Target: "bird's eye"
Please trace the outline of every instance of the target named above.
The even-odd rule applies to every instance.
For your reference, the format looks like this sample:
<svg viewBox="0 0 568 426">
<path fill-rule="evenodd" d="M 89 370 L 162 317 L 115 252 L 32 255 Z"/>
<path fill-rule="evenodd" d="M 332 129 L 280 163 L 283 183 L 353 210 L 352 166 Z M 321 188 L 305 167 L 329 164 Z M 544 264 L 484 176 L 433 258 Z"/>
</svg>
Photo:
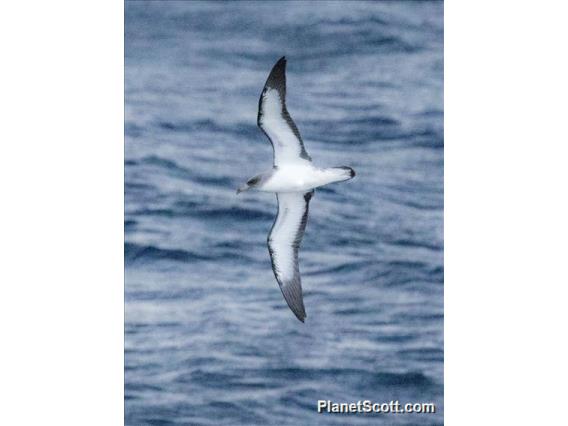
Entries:
<svg viewBox="0 0 568 426">
<path fill-rule="evenodd" d="M 258 177 L 255 177 L 251 178 L 251 179 L 247 181 L 247 183 L 250 187 L 250 185 L 254 185 L 261 179 Z"/>
</svg>

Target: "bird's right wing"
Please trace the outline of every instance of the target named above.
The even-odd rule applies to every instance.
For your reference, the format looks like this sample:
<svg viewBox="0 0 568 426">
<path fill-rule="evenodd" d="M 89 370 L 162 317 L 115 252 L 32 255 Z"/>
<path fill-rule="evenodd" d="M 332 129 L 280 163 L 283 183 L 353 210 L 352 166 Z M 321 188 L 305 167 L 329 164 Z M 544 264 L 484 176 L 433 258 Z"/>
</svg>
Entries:
<svg viewBox="0 0 568 426">
<path fill-rule="evenodd" d="M 274 66 L 266 82 L 259 100 L 259 105 L 257 123 L 269 139 L 273 147 L 274 153 L 274 165 L 304 161 L 311 161 L 310 157 L 306 151 L 299 130 L 289 114 L 287 110 L 285 101 L 286 93 L 286 78 L 285 74 L 286 62 L 285 57 L 282 57 Z"/>
<path fill-rule="evenodd" d="M 300 274 L 299 269 L 298 252 L 307 223 L 309 203 L 314 191 L 303 193 L 277 193 L 278 207 L 278 214 L 268 237 L 268 247 L 271 258 L 273 271 L 287 304 L 299 320 L 303 322 L 306 316 L 303 299 Z"/>
</svg>

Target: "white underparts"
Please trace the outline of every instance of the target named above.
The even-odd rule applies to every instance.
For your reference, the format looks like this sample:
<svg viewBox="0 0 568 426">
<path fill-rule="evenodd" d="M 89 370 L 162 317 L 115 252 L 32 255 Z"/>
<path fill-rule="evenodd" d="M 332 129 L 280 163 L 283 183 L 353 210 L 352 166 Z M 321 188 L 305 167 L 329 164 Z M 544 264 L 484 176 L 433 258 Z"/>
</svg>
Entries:
<svg viewBox="0 0 568 426">
<path fill-rule="evenodd" d="M 352 171 L 348 168 L 344 168 L 338 167 L 321 169 L 313 166 L 311 162 L 306 161 L 304 162 L 298 162 L 290 164 L 282 164 L 277 167 L 267 181 L 261 186 L 255 189 L 266 192 L 302 192 L 335 182 L 339 182 L 351 179 L 352 175 Z"/>
</svg>

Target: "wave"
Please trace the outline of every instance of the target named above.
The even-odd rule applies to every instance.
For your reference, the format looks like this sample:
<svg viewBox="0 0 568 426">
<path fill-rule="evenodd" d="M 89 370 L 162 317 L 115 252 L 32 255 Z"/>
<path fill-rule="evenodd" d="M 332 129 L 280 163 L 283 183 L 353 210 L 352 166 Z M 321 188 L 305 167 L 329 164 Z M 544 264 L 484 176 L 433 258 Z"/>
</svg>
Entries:
<svg viewBox="0 0 568 426">
<path fill-rule="evenodd" d="M 232 135 L 245 136 L 257 135 L 259 130 L 255 124 L 254 120 L 243 122 L 239 122 L 232 124 L 225 123 L 221 124 L 211 119 L 204 119 L 206 120 L 184 121 L 160 121 L 156 123 L 157 128 L 164 131 L 177 133 L 178 132 L 186 134 L 197 133 L 204 133 L 211 134 L 220 133 Z"/>
<path fill-rule="evenodd" d="M 126 263 L 140 262 L 145 261 L 168 260 L 182 262 L 205 260 L 212 260 L 214 257 L 179 249 L 172 249 L 162 248 L 151 245 L 142 245 L 125 241 L 124 254 Z"/>
<path fill-rule="evenodd" d="M 210 186 L 231 187 L 231 188 L 237 184 L 232 179 L 226 176 L 204 175 L 196 172 L 190 169 L 180 165 L 175 161 L 154 155 L 150 155 L 137 160 L 129 160 L 124 164 L 127 166 L 151 166 L 160 168 L 170 176 L 197 183 Z M 153 189 L 153 187 L 147 184 L 126 182 L 127 189 Z"/>
<path fill-rule="evenodd" d="M 347 119 L 335 122 L 331 121 L 314 120 L 302 124 L 307 133 L 317 135 L 319 140 L 327 144 L 335 144 L 364 145 L 381 142 L 397 142 L 409 146 L 431 148 L 443 148 L 443 137 L 440 131 L 433 128 L 423 128 L 405 129 L 401 122 L 393 118 L 377 116 L 357 119 Z"/>
<path fill-rule="evenodd" d="M 376 371 L 358 368 L 336 368 L 291 367 L 287 368 L 245 369 L 234 371 L 227 375 L 234 378 L 241 377 L 253 378 L 256 377 L 261 377 L 274 380 L 278 383 L 289 381 L 327 381 L 340 382 L 344 381 L 351 382 L 358 382 L 364 386 L 402 386 L 417 387 L 433 385 L 435 383 L 424 374 L 419 372 L 396 373 Z M 212 377 L 206 374 L 205 379 L 209 379 Z"/>
<path fill-rule="evenodd" d="M 423 248 L 434 251 L 439 251 L 443 250 L 443 244 L 434 244 L 416 240 L 400 238 L 401 239 L 396 239 L 390 242 L 391 244 L 403 247 L 414 248 Z"/>
<path fill-rule="evenodd" d="M 323 19 L 318 21 L 318 24 L 325 25 L 336 26 L 334 25 L 340 26 L 347 25 L 351 26 L 358 27 L 368 24 L 385 26 L 389 26 L 389 22 L 379 17 L 374 16 L 370 17 L 359 19 L 348 17 L 343 17 L 336 19 Z"/>
<path fill-rule="evenodd" d="M 419 372 L 392 373 L 358 368 L 314 368 L 290 367 L 288 368 L 257 368 L 221 371 L 210 371 L 199 369 L 192 372 L 179 374 L 173 381 L 179 384 L 190 384 L 211 389 L 229 389 L 240 392 L 254 390 L 260 390 L 285 388 L 289 383 L 301 383 L 304 387 L 315 383 L 319 388 L 327 383 L 331 384 L 350 385 L 357 384 L 360 388 L 373 389 L 386 387 L 401 388 L 426 388 L 438 385 L 424 374 Z"/>
<path fill-rule="evenodd" d="M 144 208 L 128 213 L 133 216 L 148 216 L 174 218 L 181 217 L 195 217 L 201 220 L 215 222 L 221 220 L 225 222 L 242 222 L 268 221 L 270 222 L 274 220 L 274 212 L 269 213 L 265 211 L 251 208 L 233 206 L 225 208 L 204 208 L 201 204 L 188 201 L 180 205 L 177 203 L 170 207 L 162 208 Z"/>
</svg>

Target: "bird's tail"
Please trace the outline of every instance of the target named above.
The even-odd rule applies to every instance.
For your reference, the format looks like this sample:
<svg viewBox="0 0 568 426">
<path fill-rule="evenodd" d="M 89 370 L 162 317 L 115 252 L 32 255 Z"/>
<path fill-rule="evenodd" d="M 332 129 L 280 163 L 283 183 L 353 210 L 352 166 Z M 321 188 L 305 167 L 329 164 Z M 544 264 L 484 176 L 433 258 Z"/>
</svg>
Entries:
<svg viewBox="0 0 568 426">
<path fill-rule="evenodd" d="M 336 175 L 337 176 L 337 180 L 338 182 L 343 181 L 345 181 L 353 178 L 356 174 L 354 170 L 350 167 L 345 166 L 342 166 L 338 167 L 333 167 L 332 169 Z"/>
</svg>

